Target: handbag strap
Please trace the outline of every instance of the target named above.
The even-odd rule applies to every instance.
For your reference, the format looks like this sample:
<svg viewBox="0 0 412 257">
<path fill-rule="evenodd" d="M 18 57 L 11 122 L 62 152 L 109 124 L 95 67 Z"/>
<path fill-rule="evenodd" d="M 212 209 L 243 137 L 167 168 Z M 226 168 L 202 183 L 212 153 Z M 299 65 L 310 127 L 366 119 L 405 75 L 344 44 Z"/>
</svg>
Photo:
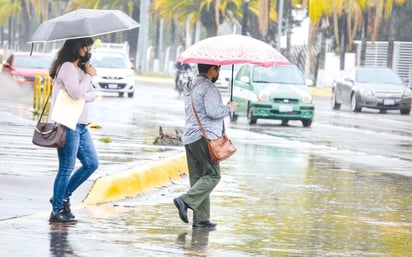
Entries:
<svg viewBox="0 0 412 257">
<path fill-rule="evenodd" d="M 43 107 L 43 109 L 41 113 L 40 117 L 37 123 L 38 124 L 40 123 L 44 114 L 45 110 L 47 106 L 48 100 L 49 102 L 50 94 L 48 94 L 46 101 Z M 56 72 L 56 74 L 53 80 L 53 84 L 54 84 L 54 80 L 55 81 L 60 70 L 61 66 L 59 66 Z"/>
<path fill-rule="evenodd" d="M 45 103 L 43 107 L 43 109 L 41 113 L 40 117 L 37 123 L 38 125 L 41 121 L 43 116 L 49 100 L 50 96 L 51 95 L 48 95 Z"/>
<path fill-rule="evenodd" d="M 206 140 L 209 140 L 205 131 L 203 127 L 199 117 L 198 115 L 194 104 L 193 95 L 192 81 L 191 80 L 189 85 L 191 98 L 192 107 L 197 121 L 200 128 L 201 132 L 203 136 Z"/>
<path fill-rule="evenodd" d="M 187 83 L 189 83 L 189 84 L 191 99 L 192 107 L 201 132 L 203 137 L 208 141 L 210 140 L 208 138 L 206 132 L 203 127 L 199 117 L 196 110 L 193 98 L 193 94 L 192 81 L 191 81 Z M 223 134 L 225 134 L 225 125 L 223 120 Z"/>
</svg>

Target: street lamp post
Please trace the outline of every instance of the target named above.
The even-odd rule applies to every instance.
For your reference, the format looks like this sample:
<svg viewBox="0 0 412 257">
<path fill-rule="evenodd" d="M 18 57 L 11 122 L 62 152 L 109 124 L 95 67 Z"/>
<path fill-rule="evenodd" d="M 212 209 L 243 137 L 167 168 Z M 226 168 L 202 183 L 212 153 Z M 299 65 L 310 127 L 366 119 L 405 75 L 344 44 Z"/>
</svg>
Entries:
<svg viewBox="0 0 412 257">
<path fill-rule="evenodd" d="M 147 68 L 146 55 L 148 47 L 148 41 L 149 35 L 148 37 L 149 20 L 148 13 L 149 5 L 149 1 L 147 0 L 141 0 L 140 3 L 140 28 L 138 40 L 137 54 L 136 59 L 136 66 L 137 70 L 143 74 L 147 73 Z"/>
<path fill-rule="evenodd" d="M 277 50 L 281 51 L 281 40 L 282 28 L 283 14 L 284 0 L 280 0 L 279 2 L 278 11 L 278 24 L 277 29 L 278 27 L 277 36 Z"/>
</svg>

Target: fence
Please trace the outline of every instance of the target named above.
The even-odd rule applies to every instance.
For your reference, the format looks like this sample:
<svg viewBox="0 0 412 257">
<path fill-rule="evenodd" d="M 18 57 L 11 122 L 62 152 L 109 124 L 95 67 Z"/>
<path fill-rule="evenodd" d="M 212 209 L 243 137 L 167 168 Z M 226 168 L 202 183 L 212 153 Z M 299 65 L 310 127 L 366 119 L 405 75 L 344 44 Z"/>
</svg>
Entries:
<svg viewBox="0 0 412 257">
<path fill-rule="evenodd" d="M 393 59 L 393 63 L 391 68 L 403 79 L 408 82 L 408 86 L 412 86 L 412 42 L 408 42 L 394 41 Z M 373 43 L 371 42 L 367 42 L 366 54 L 365 65 L 370 66 L 387 66 L 388 48 L 388 42 L 379 41 Z M 360 62 L 361 41 L 355 41 L 356 49 L 356 59 L 357 66 Z"/>
</svg>

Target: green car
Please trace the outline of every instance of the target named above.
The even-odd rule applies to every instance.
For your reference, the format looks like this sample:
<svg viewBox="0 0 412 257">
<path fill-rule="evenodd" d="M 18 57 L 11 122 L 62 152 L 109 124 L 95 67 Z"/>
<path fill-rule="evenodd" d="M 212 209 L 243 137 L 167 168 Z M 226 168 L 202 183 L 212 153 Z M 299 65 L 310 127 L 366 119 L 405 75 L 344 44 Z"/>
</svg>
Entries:
<svg viewBox="0 0 412 257">
<path fill-rule="evenodd" d="M 236 110 L 232 117 L 232 121 L 236 121 L 239 116 L 246 116 L 251 124 L 255 124 L 258 119 L 270 119 L 281 120 L 282 125 L 287 125 L 289 120 L 300 120 L 304 127 L 310 127 L 314 116 L 314 107 L 312 95 L 301 71 L 295 65 L 264 67 L 248 64 L 241 66 L 234 80 L 233 95 L 233 99 L 237 105 Z"/>
</svg>

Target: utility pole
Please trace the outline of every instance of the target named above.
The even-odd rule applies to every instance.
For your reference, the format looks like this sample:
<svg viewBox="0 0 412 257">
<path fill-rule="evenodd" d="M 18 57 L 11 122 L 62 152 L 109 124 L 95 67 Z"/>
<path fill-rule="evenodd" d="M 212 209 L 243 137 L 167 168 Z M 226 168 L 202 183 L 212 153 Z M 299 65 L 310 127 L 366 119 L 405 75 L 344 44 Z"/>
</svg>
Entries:
<svg viewBox="0 0 412 257">
<path fill-rule="evenodd" d="M 140 3 L 140 20 L 139 22 L 141 26 L 139 28 L 139 33 L 137 49 L 136 60 L 136 67 L 139 72 L 143 74 L 147 72 L 146 54 L 147 54 L 148 47 L 148 43 L 149 19 L 148 14 L 149 0 L 141 0 Z"/>
<path fill-rule="evenodd" d="M 283 14 L 284 4 L 284 0 L 280 0 L 279 2 L 278 11 L 278 15 L 277 38 L 277 50 L 280 51 L 281 49 L 281 40 L 282 28 Z"/>
</svg>

